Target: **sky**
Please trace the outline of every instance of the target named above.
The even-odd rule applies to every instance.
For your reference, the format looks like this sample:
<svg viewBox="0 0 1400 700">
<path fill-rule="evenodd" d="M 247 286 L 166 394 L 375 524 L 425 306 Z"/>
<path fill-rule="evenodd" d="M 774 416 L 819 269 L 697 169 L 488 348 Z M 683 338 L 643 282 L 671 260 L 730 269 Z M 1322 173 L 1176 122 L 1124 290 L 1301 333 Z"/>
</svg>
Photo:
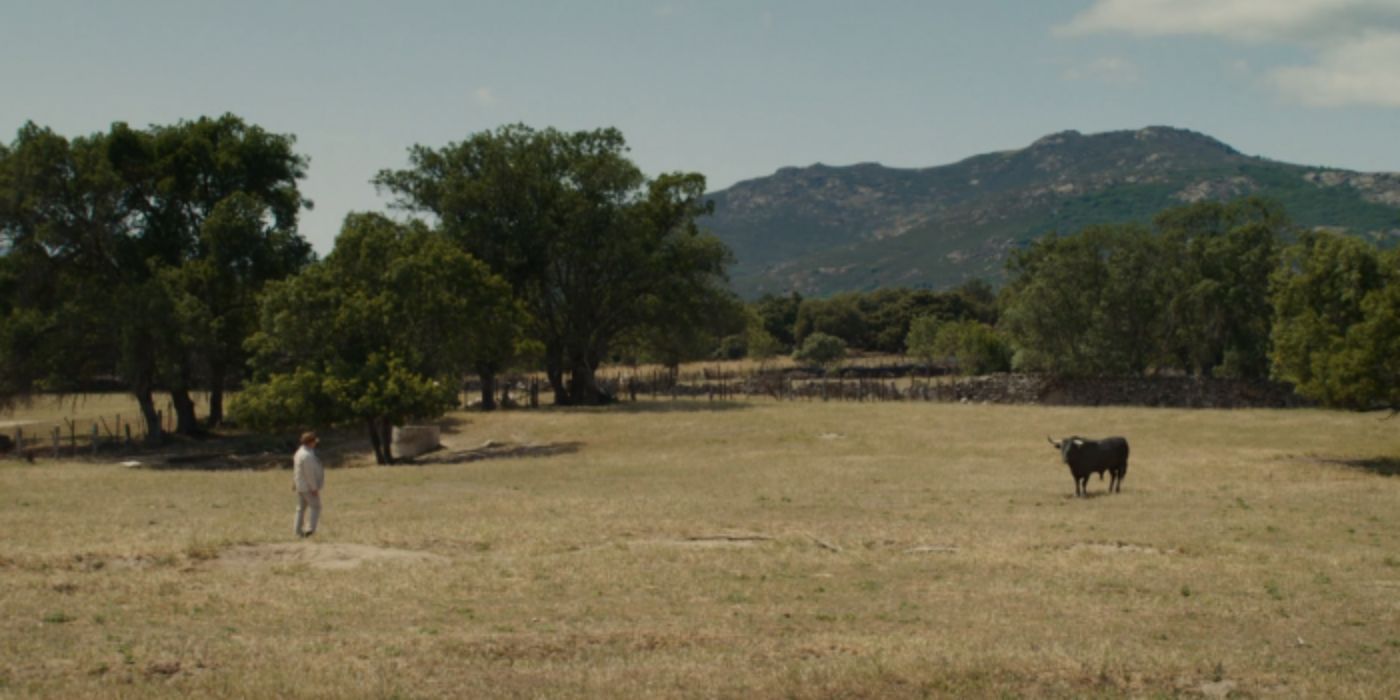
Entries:
<svg viewBox="0 0 1400 700">
<path fill-rule="evenodd" d="M 511 122 L 570 130 L 617 126 L 627 138 L 632 159 L 649 175 L 679 170 L 703 173 L 712 191 L 789 166 L 875 162 L 898 167 L 930 167 L 986 152 L 1023 147 L 1043 135 L 1069 129 L 1089 133 L 1163 125 L 1200 130 L 1248 154 L 1289 162 L 1370 171 L 1400 171 L 1400 0 L 575 0 L 569 1 L 363 0 L 0 0 L 0 140 L 8 143 L 27 120 L 71 137 L 104 131 L 115 121 L 140 127 L 232 112 L 272 132 L 296 135 L 298 151 L 311 160 L 301 191 L 316 203 L 301 219 L 301 231 L 322 255 L 330 251 L 344 214 L 388 206 L 369 181 L 381 169 L 406 167 L 409 146 L 439 147 Z"/>
</svg>

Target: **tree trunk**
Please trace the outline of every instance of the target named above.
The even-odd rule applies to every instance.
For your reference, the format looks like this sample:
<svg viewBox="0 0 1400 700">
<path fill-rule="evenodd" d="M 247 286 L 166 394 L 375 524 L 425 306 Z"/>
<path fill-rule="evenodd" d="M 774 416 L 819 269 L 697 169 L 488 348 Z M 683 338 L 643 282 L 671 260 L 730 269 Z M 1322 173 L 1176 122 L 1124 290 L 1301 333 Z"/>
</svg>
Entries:
<svg viewBox="0 0 1400 700">
<path fill-rule="evenodd" d="M 387 418 L 381 418 L 380 423 L 380 430 L 381 442 L 383 446 L 386 463 L 391 465 L 395 463 L 392 451 L 392 437 L 393 421 Z"/>
<path fill-rule="evenodd" d="M 224 417 L 223 402 L 225 381 L 224 370 L 220 365 L 212 368 L 208 416 L 207 417 L 207 425 L 211 428 L 221 425 Z"/>
<path fill-rule="evenodd" d="M 614 398 L 599 387 L 596 381 L 594 365 L 583 359 L 578 359 L 572 363 L 569 387 L 569 393 L 574 405 L 591 406 L 605 405 L 613 402 Z"/>
<path fill-rule="evenodd" d="M 390 463 L 388 456 L 390 444 L 381 442 L 381 431 L 379 430 L 378 423 L 380 419 L 376 418 L 367 418 L 367 425 L 370 440 L 376 459 L 376 464 L 381 465 L 386 465 Z"/>
<path fill-rule="evenodd" d="M 132 392 L 138 403 L 143 418 L 146 424 L 146 443 L 152 445 L 157 445 L 163 443 L 164 439 L 163 429 L 161 425 L 161 417 L 155 406 L 150 386 L 138 386 L 133 388 Z"/>
<path fill-rule="evenodd" d="M 547 377 L 555 396 L 554 402 L 556 406 L 563 406 L 572 405 L 573 401 L 568 388 L 564 381 L 564 374 L 562 352 L 556 348 L 548 348 L 546 352 L 546 369 Z"/>
<path fill-rule="evenodd" d="M 495 395 L 497 381 L 497 374 L 494 367 L 479 367 L 478 372 L 481 382 L 481 403 L 480 408 L 484 411 L 494 411 L 497 407 Z"/>
<path fill-rule="evenodd" d="M 200 434 L 200 429 L 196 415 L 195 404 L 186 388 L 181 387 L 171 390 L 171 399 L 176 415 L 176 432 L 181 435 L 194 436 Z"/>
</svg>

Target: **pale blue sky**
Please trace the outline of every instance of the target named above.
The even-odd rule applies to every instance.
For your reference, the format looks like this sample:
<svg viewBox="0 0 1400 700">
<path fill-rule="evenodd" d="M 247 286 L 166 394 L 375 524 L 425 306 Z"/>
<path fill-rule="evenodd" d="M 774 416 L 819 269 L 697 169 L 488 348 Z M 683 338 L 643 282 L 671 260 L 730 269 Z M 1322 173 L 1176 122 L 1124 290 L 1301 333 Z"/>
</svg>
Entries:
<svg viewBox="0 0 1400 700">
<path fill-rule="evenodd" d="M 27 119 L 71 136 L 103 130 L 114 120 L 142 126 L 231 111 L 272 131 L 295 134 L 312 164 L 302 190 L 317 203 L 303 218 L 302 230 L 321 253 L 328 252 L 345 212 L 385 206 L 368 181 L 379 168 L 404 166 L 410 144 L 438 146 L 508 122 L 573 129 L 616 125 L 629 139 L 633 158 L 650 174 L 668 170 L 699 170 L 716 190 L 790 164 L 875 162 L 912 167 L 940 165 L 986 151 L 1021 147 L 1042 135 L 1067 128 L 1090 132 L 1166 124 L 1205 132 L 1247 153 L 1288 161 L 1369 170 L 1400 171 L 1400 0 L 952 0 L 840 2 L 819 0 L 430 2 L 141 0 L 94 2 L 0 0 L 0 138 L 7 142 Z"/>
</svg>

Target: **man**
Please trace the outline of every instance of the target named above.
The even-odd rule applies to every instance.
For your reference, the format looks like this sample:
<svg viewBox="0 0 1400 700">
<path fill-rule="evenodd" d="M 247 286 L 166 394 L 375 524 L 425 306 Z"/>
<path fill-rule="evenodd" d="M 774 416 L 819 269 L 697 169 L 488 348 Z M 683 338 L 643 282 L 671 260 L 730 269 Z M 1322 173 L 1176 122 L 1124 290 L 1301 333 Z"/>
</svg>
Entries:
<svg viewBox="0 0 1400 700">
<path fill-rule="evenodd" d="M 293 466 L 293 488 L 298 496 L 298 505 L 295 522 L 295 532 L 298 537 L 308 537 L 315 534 L 321 510 L 320 492 L 324 484 L 324 468 L 315 451 L 319 439 L 314 432 L 306 432 L 300 438 L 301 445 L 294 455 Z M 303 525 L 308 507 L 310 511 L 309 528 L 304 530 Z"/>
</svg>

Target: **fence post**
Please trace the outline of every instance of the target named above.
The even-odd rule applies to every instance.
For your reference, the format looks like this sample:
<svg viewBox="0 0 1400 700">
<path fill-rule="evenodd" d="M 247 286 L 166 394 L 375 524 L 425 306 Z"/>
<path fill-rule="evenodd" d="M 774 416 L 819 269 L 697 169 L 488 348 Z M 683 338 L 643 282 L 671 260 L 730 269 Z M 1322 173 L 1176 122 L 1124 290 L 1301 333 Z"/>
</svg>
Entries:
<svg viewBox="0 0 1400 700">
<path fill-rule="evenodd" d="M 91 443 L 92 453 L 94 457 L 97 455 L 99 442 L 99 429 L 97 424 L 95 421 L 92 425 L 92 436 Z"/>
<path fill-rule="evenodd" d="M 56 426 L 52 429 L 53 453 L 54 459 L 59 459 L 60 455 L 61 428 Z"/>
</svg>

